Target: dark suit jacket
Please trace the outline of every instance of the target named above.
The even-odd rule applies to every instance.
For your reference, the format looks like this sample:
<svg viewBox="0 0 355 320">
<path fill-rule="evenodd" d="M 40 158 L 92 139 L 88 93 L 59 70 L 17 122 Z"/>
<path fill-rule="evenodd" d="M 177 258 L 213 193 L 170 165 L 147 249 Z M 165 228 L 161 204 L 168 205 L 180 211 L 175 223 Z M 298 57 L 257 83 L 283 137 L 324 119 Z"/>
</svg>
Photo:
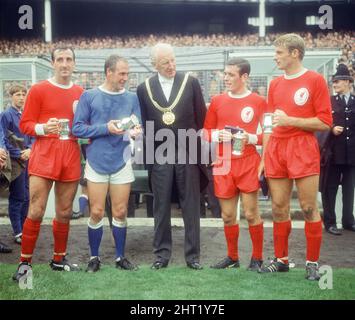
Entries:
<svg viewBox="0 0 355 320">
<path fill-rule="evenodd" d="M 344 127 L 344 132 L 336 137 L 331 131 L 317 133 L 318 142 L 320 147 L 321 161 L 321 167 L 319 187 L 319 191 L 324 192 L 328 185 L 327 181 L 331 165 L 343 164 L 355 166 L 355 96 L 351 94 L 347 105 L 342 101 L 339 95 L 331 96 L 333 122 L 333 126 L 340 126 Z"/>
<path fill-rule="evenodd" d="M 137 89 L 137 94 L 140 102 L 142 119 L 143 125 L 145 129 L 147 128 L 146 121 L 154 121 L 154 135 L 160 129 L 171 129 L 175 137 L 175 142 L 176 156 L 183 148 L 187 155 L 191 157 L 196 154 L 198 159 L 194 159 L 199 166 L 201 174 L 200 175 L 201 189 L 203 190 L 208 185 L 208 178 L 205 165 L 201 163 L 200 142 L 200 138 L 198 141 L 197 150 L 189 150 L 189 142 L 181 144 L 181 141 L 178 141 L 178 129 L 195 129 L 196 131 L 202 129 L 207 111 L 199 82 L 196 78 L 189 76 L 182 96 L 179 102 L 173 110 L 175 117 L 175 122 L 170 125 L 166 125 L 162 120 L 162 112 L 153 105 L 148 95 L 145 83 L 140 84 Z M 162 107 L 167 107 L 172 104 L 176 97 L 183 81 L 185 74 L 178 72 L 175 77 L 169 101 L 167 101 L 160 84 L 157 74 L 149 79 L 150 86 L 154 100 Z M 146 145 L 154 145 L 154 153 L 157 147 L 165 141 L 146 141 Z M 154 138 L 146 132 L 146 140 Z M 150 171 L 150 165 L 147 164 L 148 171 Z M 152 150 L 147 151 L 152 152 Z"/>
<path fill-rule="evenodd" d="M 334 164 L 345 164 L 355 166 L 355 95 L 350 95 L 347 105 L 341 99 L 338 95 L 331 97 L 332 108 L 333 116 L 333 126 L 340 126 L 344 127 L 343 133 L 337 136 L 331 135 L 331 139 L 334 140 L 333 147 L 333 157 L 332 159 Z"/>
</svg>

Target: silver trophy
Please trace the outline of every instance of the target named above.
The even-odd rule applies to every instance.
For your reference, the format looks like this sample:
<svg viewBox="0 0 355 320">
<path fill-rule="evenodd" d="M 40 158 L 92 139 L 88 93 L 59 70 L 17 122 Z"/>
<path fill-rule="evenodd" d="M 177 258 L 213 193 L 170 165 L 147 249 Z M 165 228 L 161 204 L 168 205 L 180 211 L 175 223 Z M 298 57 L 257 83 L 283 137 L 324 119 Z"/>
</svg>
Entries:
<svg viewBox="0 0 355 320">
<path fill-rule="evenodd" d="M 131 129 L 139 124 L 139 121 L 137 117 L 133 114 L 129 117 L 127 117 L 120 120 L 116 123 L 117 128 L 121 130 L 126 131 L 130 129 Z"/>
<path fill-rule="evenodd" d="M 239 156 L 243 154 L 244 149 L 245 145 L 245 141 L 242 128 L 241 130 L 240 128 L 233 136 L 232 154 L 235 155 Z"/>
<path fill-rule="evenodd" d="M 263 132 L 266 133 L 272 133 L 273 131 L 273 113 L 265 113 L 263 119 Z"/>
<path fill-rule="evenodd" d="M 69 123 L 70 123 L 69 119 L 59 119 L 59 139 L 62 140 L 69 140 L 70 138 L 69 133 L 70 135 L 70 130 Z"/>
</svg>

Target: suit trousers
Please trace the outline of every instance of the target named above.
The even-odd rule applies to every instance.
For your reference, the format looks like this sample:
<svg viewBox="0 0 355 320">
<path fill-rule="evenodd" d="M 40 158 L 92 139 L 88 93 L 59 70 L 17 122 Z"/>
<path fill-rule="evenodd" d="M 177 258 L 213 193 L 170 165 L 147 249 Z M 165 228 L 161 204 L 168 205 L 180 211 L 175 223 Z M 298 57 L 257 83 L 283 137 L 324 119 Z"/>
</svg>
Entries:
<svg viewBox="0 0 355 320">
<path fill-rule="evenodd" d="M 325 190 L 322 194 L 322 198 L 324 217 L 324 222 L 325 228 L 329 228 L 331 226 L 336 226 L 336 214 L 335 209 L 336 201 L 336 197 L 338 190 L 338 186 L 341 185 L 342 187 L 342 202 L 343 206 L 342 213 L 342 224 L 344 228 L 351 227 L 354 223 L 353 207 L 354 205 L 354 182 L 355 168 L 354 166 L 338 164 L 331 164 L 329 168 L 327 183 Z"/>
<path fill-rule="evenodd" d="M 22 233 L 22 227 L 27 216 L 29 207 L 29 183 L 28 179 L 27 168 L 21 172 L 21 173 L 17 178 L 10 183 L 9 190 L 9 197 L 8 201 L 9 205 L 8 208 L 9 216 L 13 230 L 15 236 Z"/>
<path fill-rule="evenodd" d="M 200 252 L 200 174 L 198 166 L 193 164 L 154 164 L 151 173 L 151 184 L 154 197 L 153 207 L 154 209 L 154 238 L 153 242 L 154 252 L 157 260 L 165 263 L 169 261 L 171 257 L 172 249 L 171 214 L 171 194 L 175 175 L 176 186 L 177 186 L 184 224 L 185 230 L 185 239 L 184 250 L 186 262 L 199 262 Z"/>
</svg>

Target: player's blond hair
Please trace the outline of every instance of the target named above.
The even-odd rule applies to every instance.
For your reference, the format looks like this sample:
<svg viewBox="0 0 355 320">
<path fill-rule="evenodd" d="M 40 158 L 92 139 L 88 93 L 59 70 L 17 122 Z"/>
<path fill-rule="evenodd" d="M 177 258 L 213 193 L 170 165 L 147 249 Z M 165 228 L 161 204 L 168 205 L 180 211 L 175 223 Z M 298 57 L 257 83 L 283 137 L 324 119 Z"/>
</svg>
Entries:
<svg viewBox="0 0 355 320">
<path fill-rule="evenodd" d="M 305 52 L 305 44 L 303 38 L 301 37 L 297 34 L 293 33 L 289 33 L 281 36 L 277 38 L 274 42 L 275 47 L 281 46 L 287 48 L 290 53 L 294 50 L 298 50 L 300 60 L 304 60 L 303 59 Z"/>
</svg>

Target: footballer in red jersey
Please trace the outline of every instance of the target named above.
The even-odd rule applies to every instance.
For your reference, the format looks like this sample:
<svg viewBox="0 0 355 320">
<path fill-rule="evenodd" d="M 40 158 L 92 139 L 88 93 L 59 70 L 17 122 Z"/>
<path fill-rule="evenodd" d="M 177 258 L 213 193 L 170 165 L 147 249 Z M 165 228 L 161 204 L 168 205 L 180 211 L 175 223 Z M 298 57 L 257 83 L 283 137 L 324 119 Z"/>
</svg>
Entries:
<svg viewBox="0 0 355 320">
<path fill-rule="evenodd" d="M 53 258 L 49 266 L 54 270 L 74 271 L 79 269 L 77 265 L 69 263 L 66 257 L 66 251 L 72 206 L 80 177 L 80 150 L 77 141 L 68 131 L 61 131 L 60 125 L 61 121 L 67 122 L 67 127 L 70 131 L 74 115 L 74 107 L 83 92 L 82 88 L 72 83 L 71 78 L 75 64 L 75 55 L 72 48 L 55 48 L 52 53 L 52 64 L 54 71 L 54 76 L 50 79 L 34 85 L 30 90 L 26 99 L 23 113 L 20 123 L 20 130 L 25 134 L 36 137 L 29 161 L 29 175 L 30 203 L 28 215 L 23 227 L 20 263 L 12 279 L 18 281 L 25 275 L 31 267 L 31 262 L 33 253 L 39 233 L 42 219 L 44 215 L 50 191 L 54 183 L 55 203 L 55 217 L 53 221 L 54 249 Z"/>
<path fill-rule="evenodd" d="M 245 215 L 249 225 L 249 230 L 253 246 L 253 250 L 248 270 L 256 271 L 262 266 L 263 232 L 263 223 L 260 217 L 258 206 L 259 173 L 260 158 L 255 145 L 261 142 L 261 135 L 256 134 L 266 107 L 266 101 L 255 93 L 251 93 L 247 88 L 250 70 L 250 65 L 247 60 L 239 58 L 233 58 L 227 62 L 224 73 L 224 79 L 228 92 L 212 98 L 206 117 L 204 127 L 210 141 L 218 143 L 217 160 L 214 165 L 213 174 L 215 193 L 220 202 L 227 246 L 227 257 L 210 267 L 217 269 L 239 267 L 238 245 L 239 229 L 239 223 L 236 216 L 236 208 L 239 198 L 241 198 Z M 242 141 L 242 151 L 235 156 L 233 148 L 235 143 L 233 132 L 227 127 L 237 127 L 243 131 L 241 137 Z"/>
<path fill-rule="evenodd" d="M 275 60 L 279 69 L 285 71 L 283 75 L 271 81 L 268 96 L 268 112 L 273 113 L 273 131 L 271 135 L 264 135 L 264 169 L 268 182 L 271 194 L 274 225 L 273 229 L 275 258 L 270 264 L 260 269 L 260 273 L 281 272 L 289 271 L 288 254 L 288 238 L 291 231 L 290 208 L 290 201 L 294 180 L 297 188 L 300 206 L 304 214 L 306 243 L 306 280 L 319 280 L 318 262 L 322 237 L 322 223 L 317 204 L 317 197 L 320 168 L 320 158 L 318 144 L 313 132 L 329 130 L 332 124 L 331 105 L 327 85 L 323 77 L 319 74 L 303 67 L 302 61 L 305 50 L 304 40 L 296 34 L 286 34 L 275 40 Z"/>
</svg>

